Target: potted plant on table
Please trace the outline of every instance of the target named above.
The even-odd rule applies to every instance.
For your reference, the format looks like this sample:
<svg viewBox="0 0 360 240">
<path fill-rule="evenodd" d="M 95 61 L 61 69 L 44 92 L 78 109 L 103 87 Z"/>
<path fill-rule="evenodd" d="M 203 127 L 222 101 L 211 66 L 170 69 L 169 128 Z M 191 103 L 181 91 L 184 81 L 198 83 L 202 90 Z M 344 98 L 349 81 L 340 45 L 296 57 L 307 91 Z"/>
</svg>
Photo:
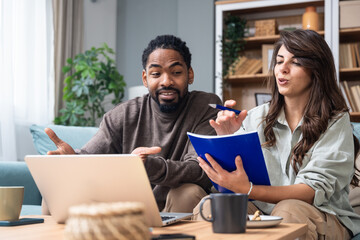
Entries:
<svg viewBox="0 0 360 240">
<path fill-rule="evenodd" d="M 67 65 L 63 67 L 63 73 L 68 75 L 64 80 L 66 85 L 63 90 L 64 93 L 63 98 L 65 102 L 65 108 L 60 110 L 61 115 L 55 118 L 54 123 L 57 124 L 75 126 L 95 126 L 97 119 L 102 117 L 105 113 L 104 104 L 104 98 L 110 94 L 115 95 L 111 103 L 115 105 L 121 102 L 123 98 L 126 84 L 121 75 L 116 68 L 115 61 L 109 55 L 115 52 L 104 43 L 102 47 L 98 48 L 94 47 L 80 54 L 76 55 L 74 59 L 67 59 Z"/>
</svg>

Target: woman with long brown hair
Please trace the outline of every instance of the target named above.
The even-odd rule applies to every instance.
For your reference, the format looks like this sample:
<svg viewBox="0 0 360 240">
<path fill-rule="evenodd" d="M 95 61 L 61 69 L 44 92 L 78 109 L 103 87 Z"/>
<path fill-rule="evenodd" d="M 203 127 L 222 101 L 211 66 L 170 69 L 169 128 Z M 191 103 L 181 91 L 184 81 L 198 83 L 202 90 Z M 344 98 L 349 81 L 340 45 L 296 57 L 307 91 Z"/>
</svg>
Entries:
<svg viewBox="0 0 360 240">
<path fill-rule="evenodd" d="M 292 32 L 282 32 L 279 40 L 275 45 L 270 68 L 271 74 L 269 82 L 272 93 L 272 101 L 248 111 L 244 110 L 237 116 L 231 111 L 220 111 L 216 120 L 209 121 L 219 135 L 247 132 L 256 130 L 259 135 L 270 179 L 271 186 L 253 185 L 249 180 L 243 168 L 240 156 L 236 157 L 235 162 L 237 169 L 231 173 L 222 169 L 210 155 L 205 155 L 210 164 L 199 158 L 200 165 L 212 181 L 234 192 L 241 193 L 249 193 L 249 198 L 255 200 L 250 205 L 257 208 L 264 214 L 269 214 L 283 217 L 283 222 L 300 223 L 308 223 L 307 239 L 348 239 L 360 232 L 360 216 L 354 212 L 348 200 L 349 183 L 359 184 L 354 172 L 354 160 L 356 154 L 349 114 L 345 101 L 337 84 L 337 80 L 333 57 L 331 51 L 322 36 L 311 30 L 296 30 Z M 231 108 L 236 104 L 234 100 L 227 100 L 224 105 Z"/>
</svg>

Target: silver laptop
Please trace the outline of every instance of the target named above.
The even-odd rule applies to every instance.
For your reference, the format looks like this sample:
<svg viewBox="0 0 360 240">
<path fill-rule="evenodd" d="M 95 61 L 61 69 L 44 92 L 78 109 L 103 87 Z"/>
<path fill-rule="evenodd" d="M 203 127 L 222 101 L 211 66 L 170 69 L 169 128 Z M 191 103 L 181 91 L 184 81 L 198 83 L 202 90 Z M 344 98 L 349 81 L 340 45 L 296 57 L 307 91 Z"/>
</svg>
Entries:
<svg viewBox="0 0 360 240">
<path fill-rule="evenodd" d="M 42 196 L 44 199 L 54 219 L 59 223 L 64 223 L 68 216 L 68 210 L 71 206 L 88 203 L 103 202 L 131 201 L 144 203 L 146 220 L 149 226 L 156 227 L 167 225 L 183 219 L 187 219 L 191 217 L 192 213 L 171 213 L 159 212 L 151 187 L 148 177 L 141 159 L 137 155 L 122 154 L 118 155 L 31 155 L 25 156 L 25 160 Z"/>
</svg>

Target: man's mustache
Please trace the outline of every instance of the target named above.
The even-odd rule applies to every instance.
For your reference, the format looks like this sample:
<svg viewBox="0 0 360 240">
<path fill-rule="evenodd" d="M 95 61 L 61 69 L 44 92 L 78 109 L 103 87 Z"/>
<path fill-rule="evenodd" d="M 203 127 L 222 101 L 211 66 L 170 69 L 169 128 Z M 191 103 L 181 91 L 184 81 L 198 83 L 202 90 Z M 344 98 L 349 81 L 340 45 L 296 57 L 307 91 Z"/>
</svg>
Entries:
<svg viewBox="0 0 360 240">
<path fill-rule="evenodd" d="M 163 87 L 163 88 L 156 90 L 156 96 L 158 96 L 161 90 L 162 91 L 171 90 L 176 92 L 176 93 L 180 95 L 180 91 L 177 89 L 170 87 Z"/>
</svg>

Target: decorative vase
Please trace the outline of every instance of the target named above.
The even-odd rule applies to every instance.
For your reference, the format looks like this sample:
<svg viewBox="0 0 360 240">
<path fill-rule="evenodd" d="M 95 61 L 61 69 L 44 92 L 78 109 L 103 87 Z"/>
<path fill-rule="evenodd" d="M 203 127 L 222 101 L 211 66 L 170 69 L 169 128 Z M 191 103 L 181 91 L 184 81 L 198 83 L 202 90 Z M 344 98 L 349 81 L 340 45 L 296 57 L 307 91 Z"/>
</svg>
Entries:
<svg viewBox="0 0 360 240">
<path fill-rule="evenodd" d="M 302 25 L 303 29 L 308 29 L 316 31 L 320 30 L 319 29 L 318 13 L 316 12 L 316 8 L 313 6 L 308 6 L 310 7 L 306 7 L 305 12 L 302 17 Z"/>
</svg>

